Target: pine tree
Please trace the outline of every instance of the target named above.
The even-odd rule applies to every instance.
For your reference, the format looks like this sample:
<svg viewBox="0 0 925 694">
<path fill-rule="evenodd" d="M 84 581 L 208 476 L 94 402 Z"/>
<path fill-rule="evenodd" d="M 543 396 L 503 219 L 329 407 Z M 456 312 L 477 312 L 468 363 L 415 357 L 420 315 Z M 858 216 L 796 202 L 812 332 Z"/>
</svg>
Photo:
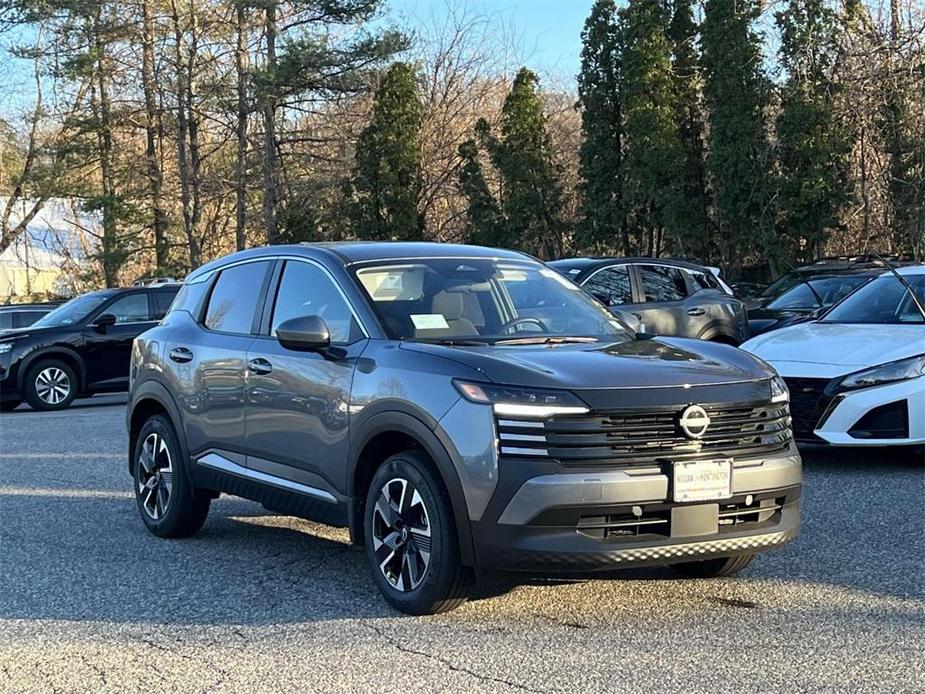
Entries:
<svg viewBox="0 0 925 694">
<path fill-rule="evenodd" d="M 822 255 L 829 234 L 839 223 L 841 211 L 850 198 L 847 157 L 850 151 L 850 139 L 835 110 L 836 87 L 830 76 L 836 56 L 840 18 L 823 0 L 791 0 L 776 17 L 781 34 L 781 63 L 788 76 L 782 95 L 782 108 L 777 121 L 778 158 L 781 177 L 778 199 L 781 233 L 790 255 L 804 254 L 803 262 Z"/>
<path fill-rule="evenodd" d="M 600 252 L 620 248 L 625 256 L 632 253 L 626 218 L 622 206 L 622 120 L 620 98 L 620 54 L 618 16 L 614 0 L 596 0 L 582 32 L 581 68 L 577 78 L 583 138 L 579 154 L 579 191 L 581 209 L 577 240 L 581 246 L 593 248 Z"/>
<path fill-rule="evenodd" d="M 669 43 L 665 33 L 668 17 L 660 0 L 630 0 L 629 5 L 621 12 L 622 62 L 622 106 L 625 136 L 625 180 L 624 197 L 632 227 L 636 229 L 649 255 L 658 255 L 662 249 L 664 233 L 676 239 L 682 224 L 679 174 L 683 160 L 677 126 Z"/>
<path fill-rule="evenodd" d="M 698 28 L 694 20 L 691 0 L 672 0 L 671 15 L 667 33 L 671 45 L 675 112 L 682 152 L 683 162 L 679 177 L 684 223 L 678 231 L 678 254 L 705 259 L 711 256 L 711 229 L 708 209 L 710 204 L 707 186 L 704 145 L 705 117 L 701 95 L 702 81 L 700 75 L 699 56 L 696 43 Z"/>
<path fill-rule="evenodd" d="M 479 161 L 479 151 L 475 140 L 471 139 L 461 144 L 458 151 L 461 161 L 458 171 L 458 179 L 460 190 L 467 201 L 467 239 L 469 243 L 493 247 L 502 247 L 514 245 L 515 239 L 511 237 L 498 205 L 491 193 Z"/>
<path fill-rule="evenodd" d="M 356 167 L 353 185 L 355 193 L 352 220 L 355 233 L 359 238 L 387 240 L 411 240 L 424 238 L 424 219 L 419 209 L 421 190 L 421 154 L 420 131 L 423 115 L 423 109 L 413 69 L 405 63 L 395 63 L 388 70 L 375 96 L 372 119 L 359 137 L 356 150 Z"/>
<path fill-rule="evenodd" d="M 707 0 L 701 32 L 704 96 L 708 114 L 709 131 L 707 165 L 714 193 L 714 209 L 722 260 L 726 265 L 735 266 L 750 251 L 769 253 L 773 245 L 773 218 L 770 212 L 770 156 L 765 111 L 768 101 L 768 83 L 762 71 L 761 40 L 752 26 L 759 13 L 759 4 L 754 0 Z"/>
<path fill-rule="evenodd" d="M 499 225 L 490 221 L 496 216 L 486 196 L 487 186 L 475 152 L 465 143 L 462 149 L 464 171 L 460 175 L 461 188 L 468 198 L 469 224 L 477 238 L 491 238 L 497 241 L 491 245 L 506 245 L 516 247 L 546 258 L 562 255 L 564 227 L 560 217 L 562 197 L 558 168 L 553 161 L 536 75 L 526 68 L 521 68 L 502 107 L 499 137 L 492 133 L 489 125 L 483 118 L 478 121 L 475 128 L 478 142 L 487 152 L 500 180 L 500 193 L 497 207 L 500 211 Z"/>
</svg>

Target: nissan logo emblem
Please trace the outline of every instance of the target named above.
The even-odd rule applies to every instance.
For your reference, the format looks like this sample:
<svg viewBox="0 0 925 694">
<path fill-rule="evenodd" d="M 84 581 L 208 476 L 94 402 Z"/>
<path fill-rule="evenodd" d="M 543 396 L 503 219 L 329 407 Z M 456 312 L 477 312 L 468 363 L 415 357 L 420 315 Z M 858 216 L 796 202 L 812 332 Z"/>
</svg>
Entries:
<svg viewBox="0 0 925 694">
<path fill-rule="evenodd" d="M 706 411 L 700 405 L 689 405 L 681 414 L 679 421 L 679 425 L 686 436 L 691 439 L 699 439 L 704 435 L 709 427 L 711 421 Z"/>
</svg>

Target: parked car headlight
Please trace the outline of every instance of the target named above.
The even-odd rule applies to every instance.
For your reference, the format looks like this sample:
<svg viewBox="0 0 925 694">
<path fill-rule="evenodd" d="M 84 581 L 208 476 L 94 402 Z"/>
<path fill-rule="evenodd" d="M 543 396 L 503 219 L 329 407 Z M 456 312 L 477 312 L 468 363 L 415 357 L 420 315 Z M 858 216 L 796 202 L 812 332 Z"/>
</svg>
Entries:
<svg viewBox="0 0 925 694">
<path fill-rule="evenodd" d="M 778 375 L 776 375 L 770 379 L 770 387 L 771 403 L 789 402 L 790 398 L 789 390 L 783 379 Z"/>
<path fill-rule="evenodd" d="M 4 342 L 0 344 L 0 354 L 7 353 L 11 351 L 13 347 L 13 342 Z"/>
<path fill-rule="evenodd" d="M 495 414 L 508 416 L 545 417 L 561 414 L 581 414 L 590 412 L 588 406 L 571 392 L 557 390 L 526 388 L 455 380 L 454 385 L 468 401 L 485 404 L 491 404 Z"/>
<path fill-rule="evenodd" d="M 925 375 L 925 354 L 885 364 L 847 375 L 836 384 L 836 391 L 852 390 L 906 380 Z"/>
</svg>

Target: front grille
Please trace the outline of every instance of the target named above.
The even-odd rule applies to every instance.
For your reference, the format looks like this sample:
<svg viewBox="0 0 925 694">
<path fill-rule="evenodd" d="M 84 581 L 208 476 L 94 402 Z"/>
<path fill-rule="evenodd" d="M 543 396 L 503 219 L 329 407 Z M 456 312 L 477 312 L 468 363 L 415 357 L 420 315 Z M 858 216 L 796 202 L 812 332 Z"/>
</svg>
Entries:
<svg viewBox="0 0 925 694">
<path fill-rule="evenodd" d="M 597 466 L 623 464 L 650 463 L 661 459 L 678 460 L 717 457 L 744 457 L 762 455 L 787 449 L 791 441 L 790 420 L 787 404 L 760 404 L 703 406 L 711 420 L 709 428 L 700 439 L 693 440 L 685 436 L 678 423 L 684 407 L 675 406 L 643 410 L 623 410 L 603 414 L 555 417 L 544 421 L 532 421 L 503 418 L 497 420 L 501 457 L 556 460 L 565 466 Z"/>
<path fill-rule="evenodd" d="M 831 396 L 825 394 L 825 390 L 830 380 L 825 379 L 806 378 L 785 378 L 790 394 L 790 410 L 794 437 L 799 441 L 819 441 L 814 432 L 820 419 L 831 401 Z"/>
</svg>

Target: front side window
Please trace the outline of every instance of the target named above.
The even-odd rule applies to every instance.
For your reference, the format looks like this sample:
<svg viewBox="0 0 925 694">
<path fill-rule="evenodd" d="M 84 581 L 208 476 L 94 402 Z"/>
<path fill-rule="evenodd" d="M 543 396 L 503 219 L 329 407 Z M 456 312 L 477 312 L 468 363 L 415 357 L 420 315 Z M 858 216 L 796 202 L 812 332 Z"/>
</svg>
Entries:
<svg viewBox="0 0 925 694">
<path fill-rule="evenodd" d="M 288 260 L 284 268 L 273 312 L 271 334 L 275 335 L 279 325 L 289 319 L 314 315 L 321 317 L 328 326 L 332 343 L 348 344 L 362 337 L 362 332 L 348 304 L 330 278 L 318 267 L 309 263 Z"/>
<path fill-rule="evenodd" d="M 623 265 L 603 269 L 593 274 L 583 286 L 586 291 L 607 306 L 615 306 L 633 303 L 631 283 L 628 266 Z"/>
<path fill-rule="evenodd" d="M 824 317 L 823 321 L 829 323 L 881 324 L 914 323 L 921 323 L 925 321 L 906 287 L 894 276 L 882 276 L 858 289 L 829 311 Z M 925 274 L 905 276 L 906 281 L 913 287 L 920 297 L 925 295 Z"/>
<path fill-rule="evenodd" d="M 270 263 L 266 261 L 260 261 L 230 267 L 221 271 L 212 290 L 206 311 L 204 323 L 207 328 L 217 331 L 241 334 L 251 333 L 264 280 Z"/>
<path fill-rule="evenodd" d="M 146 293 L 135 293 L 126 295 L 116 300 L 107 307 L 103 309 L 103 314 L 111 314 L 115 316 L 117 324 L 144 322 L 151 320 L 148 299 Z"/>
<path fill-rule="evenodd" d="M 464 340 L 478 343 L 496 342 L 514 338 L 547 339 L 557 337 L 578 337 L 592 341 L 599 340 L 629 339 L 629 333 L 615 318 L 588 297 L 579 287 L 549 268 L 536 264 L 483 259 L 451 259 L 424 258 L 409 262 L 369 266 L 356 270 L 356 276 L 368 296 L 386 331 L 392 339 L 437 340 Z"/>
<path fill-rule="evenodd" d="M 688 296 L 687 288 L 682 271 L 675 267 L 660 265 L 640 265 L 639 270 L 645 295 L 646 302 L 669 302 L 682 300 Z"/>
</svg>

